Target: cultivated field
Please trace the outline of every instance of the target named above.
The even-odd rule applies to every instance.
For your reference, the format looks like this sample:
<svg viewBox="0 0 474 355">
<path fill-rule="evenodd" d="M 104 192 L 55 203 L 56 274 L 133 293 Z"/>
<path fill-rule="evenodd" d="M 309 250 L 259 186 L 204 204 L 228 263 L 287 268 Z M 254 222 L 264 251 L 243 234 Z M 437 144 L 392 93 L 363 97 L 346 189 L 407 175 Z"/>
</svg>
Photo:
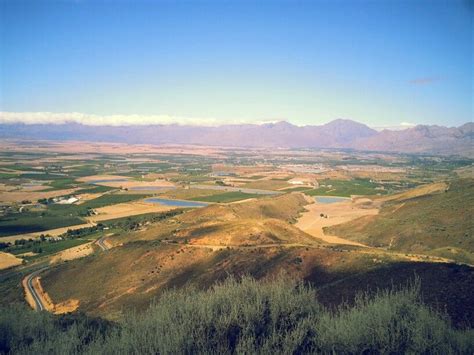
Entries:
<svg viewBox="0 0 474 355">
<path fill-rule="evenodd" d="M 356 291 L 405 284 L 415 272 L 421 279 L 421 291 L 429 304 L 444 307 L 457 325 L 474 318 L 474 309 L 465 306 L 474 290 L 467 281 L 472 273 L 472 223 L 469 217 L 473 187 L 472 178 L 466 177 L 470 161 L 427 156 L 415 159 L 407 155 L 282 149 L 275 152 L 260 150 L 231 150 L 222 148 L 129 146 L 116 144 L 65 144 L 58 142 L 18 151 L 14 142 L 0 154 L 0 244 L 5 283 L 0 289 L 0 297 L 10 300 L 23 300 L 24 292 L 20 282 L 31 277 L 31 287 L 50 312 L 82 311 L 90 315 L 119 320 L 124 317 L 123 309 L 145 310 L 152 299 L 169 289 L 190 286 L 206 289 L 230 276 L 251 275 L 257 279 L 273 278 L 282 272 L 317 287 L 321 302 L 332 307 L 354 297 Z M 175 201 L 174 206 L 145 202 L 150 197 Z M 209 203 L 198 208 L 185 207 L 187 201 Z M 36 303 L 27 289 L 27 299 L 36 308 Z"/>
</svg>

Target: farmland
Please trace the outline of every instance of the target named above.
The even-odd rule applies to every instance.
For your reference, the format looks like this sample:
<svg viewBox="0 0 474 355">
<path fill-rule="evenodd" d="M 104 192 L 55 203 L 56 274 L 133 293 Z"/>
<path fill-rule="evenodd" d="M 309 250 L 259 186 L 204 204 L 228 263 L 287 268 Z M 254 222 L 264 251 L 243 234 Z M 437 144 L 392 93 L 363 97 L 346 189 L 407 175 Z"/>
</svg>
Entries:
<svg viewBox="0 0 474 355">
<path fill-rule="evenodd" d="M 0 288 L 0 298 L 17 302 L 23 301 L 22 287 L 17 284 L 29 273 L 49 265 L 36 283 L 52 312 L 74 309 L 92 316 L 122 322 L 127 316 L 123 309 L 145 310 L 167 290 L 192 286 L 205 292 L 229 276 L 250 275 L 257 280 L 272 278 L 283 272 L 316 288 L 323 307 L 338 307 L 344 299 L 353 300 L 357 292 L 371 289 L 375 284 L 382 289 L 411 283 L 413 271 L 420 277 L 420 291 L 429 306 L 445 307 L 455 325 L 461 327 L 474 320 L 474 310 L 458 303 L 474 291 L 468 282 L 472 269 L 472 224 L 462 203 L 472 203 L 472 180 L 465 174 L 472 161 L 454 162 L 428 156 L 415 159 L 411 155 L 344 152 L 288 151 L 275 155 L 267 152 L 247 150 L 236 152 L 215 148 L 189 152 L 158 148 L 145 152 L 114 148 L 110 151 L 70 153 L 68 146 L 55 145 L 40 152 L 2 153 L 0 169 L 0 245 L 7 269 L 0 273 L 7 286 Z M 183 202 L 204 202 L 195 206 Z"/>
</svg>

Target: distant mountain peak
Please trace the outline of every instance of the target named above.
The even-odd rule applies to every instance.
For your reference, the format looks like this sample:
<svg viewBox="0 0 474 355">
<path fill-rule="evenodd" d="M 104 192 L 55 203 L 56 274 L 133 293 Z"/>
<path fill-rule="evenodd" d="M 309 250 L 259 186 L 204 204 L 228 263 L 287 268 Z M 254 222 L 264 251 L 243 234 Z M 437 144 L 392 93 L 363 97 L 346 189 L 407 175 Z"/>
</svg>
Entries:
<svg viewBox="0 0 474 355">
<path fill-rule="evenodd" d="M 323 125 L 324 126 L 328 127 L 329 126 L 350 126 L 354 127 L 355 126 L 362 127 L 366 127 L 371 129 L 370 127 L 364 124 L 350 119 L 338 118 L 337 118 Z"/>
<path fill-rule="evenodd" d="M 287 128 L 291 128 L 298 127 L 286 121 L 282 120 L 283 121 L 280 121 L 269 123 L 264 124 L 261 126 L 270 127 Z"/>
<path fill-rule="evenodd" d="M 131 144 L 198 144 L 212 146 L 253 147 L 318 148 L 347 148 L 365 150 L 418 153 L 455 154 L 474 157 L 472 146 L 474 124 L 469 122 L 459 128 L 421 125 L 401 130 L 384 130 L 379 132 L 361 123 L 348 119 L 339 118 L 323 125 L 296 126 L 286 121 L 261 124 L 238 124 L 208 127 L 170 124 L 139 126 L 91 126 L 74 123 L 60 124 L 0 124 L 0 138 L 12 138 L 48 140 L 64 140 L 114 142 L 123 142 Z"/>
</svg>

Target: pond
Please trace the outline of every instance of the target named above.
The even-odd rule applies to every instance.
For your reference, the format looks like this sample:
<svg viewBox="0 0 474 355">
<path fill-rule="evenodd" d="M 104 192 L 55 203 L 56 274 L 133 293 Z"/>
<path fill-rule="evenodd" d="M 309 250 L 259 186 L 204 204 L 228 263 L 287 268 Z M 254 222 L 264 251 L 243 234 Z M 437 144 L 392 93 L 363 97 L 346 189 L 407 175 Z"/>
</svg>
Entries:
<svg viewBox="0 0 474 355">
<path fill-rule="evenodd" d="M 315 199 L 316 203 L 327 204 L 342 202 L 350 200 L 351 199 L 346 197 L 330 196 L 316 196 Z"/>
<path fill-rule="evenodd" d="M 190 201 L 178 200 L 174 200 L 158 198 L 148 198 L 144 200 L 145 202 L 154 203 L 158 203 L 166 206 L 181 207 L 187 207 L 191 208 L 204 207 L 208 205 L 207 203 L 201 202 Z"/>
</svg>

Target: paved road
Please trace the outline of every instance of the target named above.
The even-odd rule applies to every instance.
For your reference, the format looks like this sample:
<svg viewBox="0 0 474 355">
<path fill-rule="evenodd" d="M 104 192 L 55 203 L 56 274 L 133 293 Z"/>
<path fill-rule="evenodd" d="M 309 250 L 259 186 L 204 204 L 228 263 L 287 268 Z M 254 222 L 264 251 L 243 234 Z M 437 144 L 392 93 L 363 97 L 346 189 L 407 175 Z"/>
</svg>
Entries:
<svg viewBox="0 0 474 355">
<path fill-rule="evenodd" d="M 38 276 L 41 272 L 45 271 L 49 267 L 44 267 L 28 275 L 26 281 L 27 291 L 31 294 L 36 305 L 36 310 L 41 311 L 45 310 L 44 304 L 43 304 L 41 299 L 37 293 L 33 286 L 33 282 L 34 278 Z"/>
<path fill-rule="evenodd" d="M 105 245 L 104 240 L 104 238 L 107 236 L 103 236 L 97 240 L 96 243 L 101 249 L 103 251 L 109 250 L 110 248 Z"/>
<path fill-rule="evenodd" d="M 107 247 L 104 243 L 104 237 L 102 237 L 98 239 L 96 243 L 101 249 L 103 251 L 109 250 L 108 249 Z"/>
</svg>

